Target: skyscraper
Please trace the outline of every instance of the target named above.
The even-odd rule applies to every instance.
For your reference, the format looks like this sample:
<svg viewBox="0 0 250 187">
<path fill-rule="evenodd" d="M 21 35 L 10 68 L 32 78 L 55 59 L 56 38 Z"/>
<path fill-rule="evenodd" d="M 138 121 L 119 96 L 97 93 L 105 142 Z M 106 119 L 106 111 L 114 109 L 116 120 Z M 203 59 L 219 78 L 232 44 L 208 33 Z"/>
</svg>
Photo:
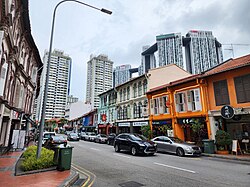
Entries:
<svg viewBox="0 0 250 187">
<path fill-rule="evenodd" d="M 115 87 L 126 82 L 130 80 L 131 76 L 130 69 L 131 69 L 131 65 L 127 65 L 129 64 L 126 65 L 116 66 L 113 73 L 113 86 Z"/>
<path fill-rule="evenodd" d="M 93 109 L 94 108 L 98 108 L 99 104 L 99 99 L 98 95 L 112 88 L 112 82 L 113 62 L 107 58 L 109 57 L 105 55 L 100 55 L 96 57 L 91 55 L 90 60 L 86 63 L 88 64 L 87 71 L 87 78 L 86 99 L 86 103 L 90 103 Z"/>
<path fill-rule="evenodd" d="M 147 73 L 149 69 L 150 69 L 156 68 L 156 63 L 155 54 L 154 54 L 157 50 L 157 44 L 152 45 L 154 46 L 144 46 L 142 47 L 141 60 L 141 66 L 139 68 L 139 75 L 141 75 Z"/>
<path fill-rule="evenodd" d="M 168 34 L 156 36 L 157 45 L 159 57 L 159 66 L 162 66 L 170 64 L 175 64 L 182 68 L 184 68 L 183 61 L 182 42 L 182 38 L 181 33 L 170 33 L 172 34 Z"/>
<path fill-rule="evenodd" d="M 223 62 L 222 50 L 221 45 L 213 35 L 211 31 L 200 31 L 192 30 L 187 33 L 185 38 L 183 38 L 183 44 L 185 48 L 186 60 L 186 65 L 187 71 L 188 71 L 193 74 L 198 74 L 211 68 Z"/>
<path fill-rule="evenodd" d="M 67 96 L 69 95 L 70 87 L 71 66 L 72 62 L 71 58 L 62 51 L 56 50 L 55 50 L 51 53 L 50 70 L 49 68 L 48 90 L 47 101 L 46 106 L 45 119 L 57 118 L 61 118 L 64 117 L 65 113 L 65 108 L 67 101 Z M 37 105 L 37 110 L 36 119 L 40 121 L 41 116 L 42 102 L 43 104 L 44 95 L 46 71 L 48 59 L 48 51 L 45 51 L 45 53 L 43 59 L 44 66 L 41 81 L 41 90 L 38 98 Z"/>
</svg>

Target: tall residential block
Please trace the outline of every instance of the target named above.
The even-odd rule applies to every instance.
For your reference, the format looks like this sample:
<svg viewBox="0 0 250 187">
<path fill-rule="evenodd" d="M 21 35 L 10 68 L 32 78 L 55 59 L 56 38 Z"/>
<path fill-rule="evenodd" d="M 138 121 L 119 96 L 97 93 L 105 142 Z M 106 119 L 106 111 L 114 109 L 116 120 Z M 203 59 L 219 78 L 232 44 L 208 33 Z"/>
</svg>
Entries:
<svg viewBox="0 0 250 187">
<path fill-rule="evenodd" d="M 185 38 L 183 38 L 183 44 L 185 48 L 186 60 L 186 70 L 193 74 L 198 74 L 211 68 L 223 62 L 222 50 L 222 46 L 213 35 L 211 31 L 202 31 L 192 30 L 187 33 Z"/>
<path fill-rule="evenodd" d="M 126 82 L 130 80 L 131 76 L 130 69 L 131 69 L 131 65 L 127 65 L 129 64 L 126 65 L 116 66 L 113 72 L 113 86 L 115 87 Z"/>
<path fill-rule="evenodd" d="M 167 34 L 156 36 L 157 45 L 158 49 L 159 59 L 159 66 L 164 66 L 170 64 L 175 64 L 182 68 L 184 68 L 183 60 L 182 43 L 182 38 L 181 33 L 170 33 L 172 34 Z"/>
<path fill-rule="evenodd" d="M 94 56 L 92 55 L 91 54 L 90 59 L 87 63 L 87 78 L 86 99 L 86 103 L 90 103 L 93 108 L 98 108 L 99 104 L 99 97 L 98 95 L 112 88 L 112 82 L 113 62 L 107 58 L 109 57 L 105 55 Z"/>
<path fill-rule="evenodd" d="M 48 84 L 48 90 L 47 101 L 46 106 L 45 119 L 58 118 L 63 118 L 65 115 L 65 107 L 67 103 L 67 98 L 69 94 L 70 89 L 70 85 L 71 67 L 72 61 L 69 55 L 64 54 L 64 52 L 59 50 L 54 50 L 51 54 L 51 55 Z M 36 119 L 40 121 L 41 115 L 41 111 L 44 97 L 44 93 L 46 76 L 46 71 L 48 59 L 48 51 L 45 51 L 44 57 L 43 58 L 44 66 L 44 70 L 42 74 L 41 84 L 42 86 L 37 105 L 37 114 Z"/>
<path fill-rule="evenodd" d="M 156 44 L 152 46 L 144 46 L 142 47 L 141 60 L 141 66 L 139 68 L 139 75 L 141 75 L 147 73 L 149 69 L 157 68 L 156 67 L 156 61 L 155 54 L 154 54 L 157 50 L 157 44 Z"/>
</svg>

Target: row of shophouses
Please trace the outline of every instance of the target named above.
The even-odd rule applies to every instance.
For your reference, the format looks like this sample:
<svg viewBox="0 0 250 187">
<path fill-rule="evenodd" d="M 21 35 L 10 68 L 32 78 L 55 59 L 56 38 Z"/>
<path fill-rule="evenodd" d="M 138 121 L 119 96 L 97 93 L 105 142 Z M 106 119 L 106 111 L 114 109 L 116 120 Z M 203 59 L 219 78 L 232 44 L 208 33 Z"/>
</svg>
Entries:
<svg viewBox="0 0 250 187">
<path fill-rule="evenodd" d="M 250 54 L 236 59 L 231 59 L 201 74 L 195 75 L 191 75 L 182 69 L 175 65 L 171 65 L 149 70 L 149 72 L 141 76 L 134 78 L 127 82 L 105 92 L 100 95 L 100 107 L 96 110 L 91 112 L 71 121 L 72 124 L 79 124 L 83 130 L 88 131 L 96 130 L 100 133 L 108 134 L 112 132 L 117 133 L 127 132 L 134 133 L 140 133 L 142 126 L 149 125 L 153 132 L 153 136 L 162 135 L 161 130 L 163 126 L 167 127 L 169 136 L 174 136 L 186 141 L 195 141 L 196 138 L 190 126 L 194 120 L 204 124 L 204 128 L 202 134 L 202 139 L 215 139 L 215 134 L 218 129 L 222 129 L 230 133 L 232 139 L 243 140 L 243 134 L 250 134 Z"/>
<path fill-rule="evenodd" d="M 40 88 L 40 80 L 43 64 L 40 57 L 39 52 L 31 34 L 28 6 L 28 1 L 12 0 L 2 0 L 0 3 L 0 74 L 0 146 L 8 146 L 12 141 L 13 131 L 21 129 L 26 130 L 29 122 L 33 123 L 33 121 L 29 118 L 33 111 L 33 106 L 35 98 L 38 96 Z"/>
</svg>

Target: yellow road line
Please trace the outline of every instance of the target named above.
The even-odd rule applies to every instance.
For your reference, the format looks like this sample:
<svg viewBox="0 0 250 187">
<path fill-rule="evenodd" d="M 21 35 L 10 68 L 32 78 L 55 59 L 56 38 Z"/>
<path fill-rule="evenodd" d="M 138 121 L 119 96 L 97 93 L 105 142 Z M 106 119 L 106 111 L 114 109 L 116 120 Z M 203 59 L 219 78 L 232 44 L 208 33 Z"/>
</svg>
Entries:
<svg viewBox="0 0 250 187">
<path fill-rule="evenodd" d="M 83 187 L 84 187 L 90 182 L 91 178 L 92 178 L 92 180 L 90 184 L 89 183 L 88 187 L 91 187 L 93 184 L 96 178 L 95 174 L 94 174 L 91 172 L 87 170 L 86 169 L 72 163 L 72 167 L 78 171 L 82 173 L 87 176 L 87 179 L 82 186 Z M 91 176 L 92 174 L 92 177 Z"/>
</svg>

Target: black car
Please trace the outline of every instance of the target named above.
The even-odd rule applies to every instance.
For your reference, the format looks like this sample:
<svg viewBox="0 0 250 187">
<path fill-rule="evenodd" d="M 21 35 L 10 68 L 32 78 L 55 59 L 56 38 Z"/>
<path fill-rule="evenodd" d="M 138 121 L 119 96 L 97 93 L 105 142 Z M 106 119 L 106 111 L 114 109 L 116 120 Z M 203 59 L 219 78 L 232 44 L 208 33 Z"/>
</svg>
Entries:
<svg viewBox="0 0 250 187">
<path fill-rule="evenodd" d="M 71 141 L 79 141 L 80 139 L 80 138 L 77 133 L 71 133 L 67 136 L 67 140 L 69 141 L 73 140 Z"/>
<path fill-rule="evenodd" d="M 131 151 L 132 155 L 136 155 L 140 153 L 142 154 L 153 155 L 157 150 L 157 145 L 151 141 L 147 140 L 144 136 L 138 134 L 134 134 L 124 133 L 123 134 L 119 134 L 115 139 L 114 144 L 115 151 L 118 152 L 121 150 Z"/>
<path fill-rule="evenodd" d="M 107 141 L 108 146 L 109 145 L 113 145 L 114 143 L 114 142 L 116 135 L 115 133 L 110 133 L 108 136 Z"/>
</svg>

